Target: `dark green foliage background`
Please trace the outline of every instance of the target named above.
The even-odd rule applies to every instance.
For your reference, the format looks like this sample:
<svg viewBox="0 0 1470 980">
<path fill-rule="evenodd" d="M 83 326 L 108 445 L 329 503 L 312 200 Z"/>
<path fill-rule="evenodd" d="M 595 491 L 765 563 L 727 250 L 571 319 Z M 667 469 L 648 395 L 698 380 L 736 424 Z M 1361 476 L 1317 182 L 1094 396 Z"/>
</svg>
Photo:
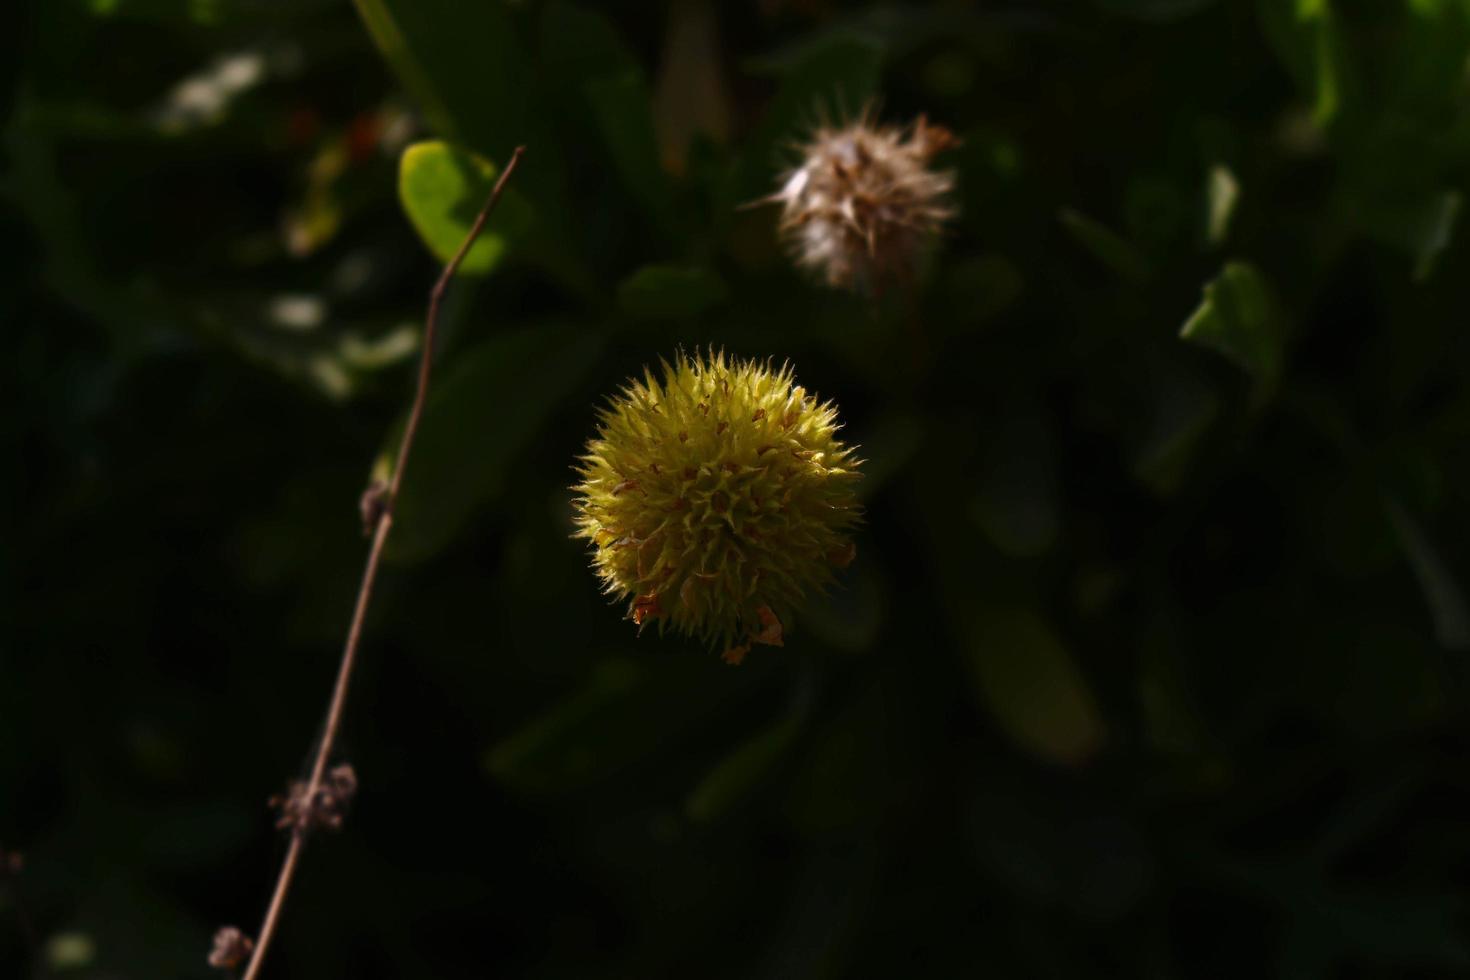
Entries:
<svg viewBox="0 0 1470 980">
<path fill-rule="evenodd" d="M 216 925 L 256 928 L 282 848 L 262 803 L 308 760 L 364 555 L 355 502 L 407 405 L 422 300 L 437 270 L 397 197 L 404 140 L 446 138 L 497 163 L 528 143 L 504 256 L 488 275 L 460 281 L 448 310 L 438 389 L 407 479 L 399 536 L 374 609 L 342 747 L 364 784 L 346 830 L 311 847 L 268 974 L 273 977 L 1450 977 L 1470 969 L 1470 772 L 1465 765 L 1470 554 L 1470 250 L 1459 212 L 1470 167 L 1470 4 L 1460 0 L 1117 0 L 911 5 L 498 2 L 476 0 L 44 0 L 7 14 L 1 80 L 5 475 L 0 507 L 0 846 L 25 852 L 25 872 L 0 886 L 0 977 L 198 978 Z M 802 382 L 836 402 L 868 461 L 867 522 L 843 587 L 736 670 L 694 644 L 635 633 L 601 598 L 570 531 L 570 469 L 601 397 L 660 354 L 705 345 L 795 361 Z M 956 130 L 960 218 L 922 268 L 920 289 L 871 301 L 827 291 L 789 268 L 767 211 L 734 210 L 767 189 L 817 111 L 876 97 L 894 122 L 922 113 Z M 469 169 L 436 220 L 464 221 L 483 190 Z"/>
</svg>

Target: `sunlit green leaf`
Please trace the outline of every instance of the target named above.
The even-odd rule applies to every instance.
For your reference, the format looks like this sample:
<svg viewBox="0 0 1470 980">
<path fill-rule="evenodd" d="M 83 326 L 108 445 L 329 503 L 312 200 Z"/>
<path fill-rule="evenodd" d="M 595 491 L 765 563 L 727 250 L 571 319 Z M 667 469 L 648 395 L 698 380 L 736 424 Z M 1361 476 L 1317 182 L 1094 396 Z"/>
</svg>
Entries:
<svg viewBox="0 0 1470 980">
<path fill-rule="evenodd" d="M 495 165 L 463 149 L 439 140 L 410 145 L 402 155 L 399 171 L 399 194 L 401 203 L 421 238 L 440 261 L 447 262 L 459 249 L 492 190 L 498 171 Z M 461 275 L 484 275 L 493 269 L 505 254 L 510 243 L 525 234 L 531 222 L 530 209 L 513 188 L 507 187 L 497 208 L 460 265 Z"/>
<path fill-rule="evenodd" d="M 448 140 L 491 160 L 502 161 L 518 145 L 526 145 L 534 166 L 526 165 L 516 177 L 515 190 L 535 208 L 539 236 L 557 247 L 556 265 L 573 268 L 581 261 L 571 246 L 571 220 L 566 211 L 566 168 L 548 114 L 533 107 L 542 106 L 537 75 L 513 4 L 500 2 L 464 3 L 454 0 L 354 0 L 355 6 L 376 45 L 424 115 L 434 136 Z"/>
</svg>

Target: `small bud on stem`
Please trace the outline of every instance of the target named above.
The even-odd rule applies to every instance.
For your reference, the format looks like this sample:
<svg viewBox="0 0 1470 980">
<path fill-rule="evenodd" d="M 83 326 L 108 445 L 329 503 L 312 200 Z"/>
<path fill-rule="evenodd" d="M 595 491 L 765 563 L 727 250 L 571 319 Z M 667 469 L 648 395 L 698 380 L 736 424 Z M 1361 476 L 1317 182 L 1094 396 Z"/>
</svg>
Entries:
<svg viewBox="0 0 1470 980">
<path fill-rule="evenodd" d="M 239 929 L 233 926 L 226 926 L 218 930 L 214 935 L 212 948 L 207 960 L 209 966 L 216 969 L 233 970 L 237 968 L 247 960 L 254 948 L 254 941 Z"/>
</svg>

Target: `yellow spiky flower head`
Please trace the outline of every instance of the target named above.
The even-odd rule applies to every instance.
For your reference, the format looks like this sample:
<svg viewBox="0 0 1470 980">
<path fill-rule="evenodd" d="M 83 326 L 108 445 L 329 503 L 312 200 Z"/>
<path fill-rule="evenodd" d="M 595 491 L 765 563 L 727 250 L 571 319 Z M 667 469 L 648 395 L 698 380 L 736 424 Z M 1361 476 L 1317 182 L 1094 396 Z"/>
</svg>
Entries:
<svg viewBox="0 0 1470 980">
<path fill-rule="evenodd" d="M 907 279 L 920 249 L 955 213 L 948 199 L 954 185 L 953 173 L 930 169 L 933 156 L 957 143 L 950 130 L 930 124 L 922 115 L 908 128 L 875 124 L 871 110 L 840 127 L 820 126 L 802 147 L 800 165 L 782 175 L 781 188 L 766 201 L 782 205 L 780 228 L 798 265 L 816 270 L 834 287 L 880 289 L 887 281 Z"/>
<path fill-rule="evenodd" d="M 723 352 L 689 356 L 679 353 L 672 364 L 661 361 L 661 379 L 646 369 L 642 380 L 631 380 L 599 415 L 598 430 L 578 464 L 576 536 L 592 543 L 592 563 L 607 593 L 628 603 L 628 616 L 641 628 L 651 620 L 724 649 L 726 660 L 737 664 L 754 642 L 781 646 L 783 627 L 805 594 L 824 587 L 856 554 L 848 533 L 860 515 L 854 492 L 860 461 L 837 439 L 837 410 L 796 385 L 792 366 L 727 358 Z"/>
</svg>

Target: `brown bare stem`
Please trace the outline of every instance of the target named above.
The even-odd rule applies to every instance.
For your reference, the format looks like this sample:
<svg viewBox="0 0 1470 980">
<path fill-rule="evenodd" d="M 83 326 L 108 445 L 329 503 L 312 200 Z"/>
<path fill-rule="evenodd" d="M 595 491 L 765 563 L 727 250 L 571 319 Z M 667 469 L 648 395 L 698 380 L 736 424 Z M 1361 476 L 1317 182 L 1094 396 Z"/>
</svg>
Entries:
<svg viewBox="0 0 1470 980">
<path fill-rule="evenodd" d="M 383 551 L 393 523 L 393 509 L 424 408 L 431 378 L 434 346 L 440 305 L 448 286 L 496 206 L 525 149 L 521 145 L 515 149 L 486 202 L 454 256 L 447 263 L 429 295 L 416 391 L 399 447 L 396 462 L 381 506 L 376 509 L 373 535 L 321 739 L 305 789 L 306 799 L 315 799 L 323 784 L 326 768 L 340 728 L 364 624 Z M 242 980 L 256 980 L 278 924 L 305 844 L 308 827 L 299 824 L 291 829 L 291 839 L 253 952 Z"/>
</svg>

